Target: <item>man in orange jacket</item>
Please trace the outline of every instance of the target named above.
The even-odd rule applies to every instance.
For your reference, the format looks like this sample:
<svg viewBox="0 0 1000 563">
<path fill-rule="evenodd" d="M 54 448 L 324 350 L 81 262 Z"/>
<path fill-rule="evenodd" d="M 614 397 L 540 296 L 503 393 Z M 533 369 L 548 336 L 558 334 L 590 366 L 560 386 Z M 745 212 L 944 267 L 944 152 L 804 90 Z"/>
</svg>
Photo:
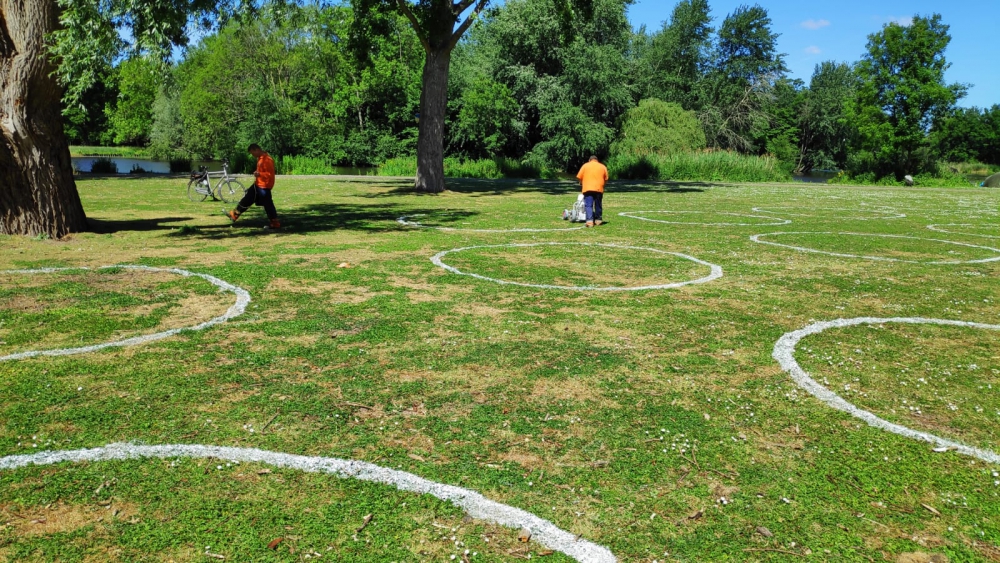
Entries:
<svg viewBox="0 0 1000 563">
<path fill-rule="evenodd" d="M 268 229 L 277 229 L 281 227 L 273 201 L 271 192 L 275 182 L 275 164 L 271 156 L 261 148 L 258 144 L 254 143 L 248 147 L 248 151 L 257 161 L 254 185 L 247 189 L 245 194 L 235 209 L 225 214 L 235 223 L 239 219 L 240 215 L 250 208 L 254 204 L 263 207 L 269 219 Z"/>
<path fill-rule="evenodd" d="M 588 162 L 582 166 L 576 178 L 581 182 L 584 197 L 586 216 L 586 227 L 592 227 L 602 224 L 602 203 L 605 183 L 608 179 L 608 173 L 606 167 L 598 161 L 597 156 L 591 156 Z"/>
</svg>

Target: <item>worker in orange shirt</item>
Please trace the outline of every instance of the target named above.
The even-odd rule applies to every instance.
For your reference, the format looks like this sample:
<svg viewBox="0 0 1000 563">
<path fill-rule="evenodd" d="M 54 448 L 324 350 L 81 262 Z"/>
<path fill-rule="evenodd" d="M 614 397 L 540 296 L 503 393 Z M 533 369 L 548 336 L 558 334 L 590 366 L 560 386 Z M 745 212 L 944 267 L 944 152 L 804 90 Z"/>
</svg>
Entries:
<svg viewBox="0 0 1000 563">
<path fill-rule="evenodd" d="M 234 210 L 225 213 L 234 223 L 239 219 L 240 215 L 250 208 L 254 204 L 263 207 L 269 219 L 269 224 L 266 229 L 277 229 L 281 227 L 273 201 L 271 192 L 275 182 L 275 164 L 273 158 L 256 143 L 248 146 L 248 151 L 257 161 L 254 185 L 247 189 L 245 194 Z"/>
<path fill-rule="evenodd" d="M 586 227 L 592 227 L 602 224 L 602 203 L 605 184 L 608 179 L 608 173 L 606 167 L 598 161 L 597 156 L 591 156 L 588 162 L 582 166 L 576 177 L 581 183 L 586 215 Z"/>
</svg>

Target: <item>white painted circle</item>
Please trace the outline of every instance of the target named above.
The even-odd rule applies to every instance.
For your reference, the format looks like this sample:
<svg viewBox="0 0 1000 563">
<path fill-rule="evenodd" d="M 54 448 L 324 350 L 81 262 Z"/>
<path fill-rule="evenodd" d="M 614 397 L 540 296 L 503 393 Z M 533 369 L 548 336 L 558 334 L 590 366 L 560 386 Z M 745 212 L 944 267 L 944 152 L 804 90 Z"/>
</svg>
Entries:
<svg viewBox="0 0 1000 563">
<path fill-rule="evenodd" d="M 878 261 L 897 262 L 934 265 L 985 263 L 1000 261 L 1000 249 L 952 241 L 899 235 L 867 233 L 835 232 L 775 232 L 753 235 L 749 238 L 754 242 L 786 248 L 799 251 L 840 257 L 857 258 Z M 991 251 L 999 255 L 991 258 L 972 260 L 944 261 L 926 261 L 910 260 L 878 256 L 872 256 L 833 252 L 761 240 L 761 236 L 794 235 L 796 234 L 829 235 L 842 235 L 920 240 L 954 245 Z"/>
<path fill-rule="evenodd" d="M 683 211 L 666 210 L 662 211 L 636 211 L 622 212 L 617 215 L 621 216 L 651 222 L 667 224 L 693 225 L 708 226 L 775 226 L 789 224 L 793 221 L 776 217 L 725 212 L 714 212 L 715 214 L 720 215 L 748 218 L 765 219 L 771 221 L 778 221 L 780 222 L 762 223 L 728 222 L 716 222 L 712 223 L 702 222 L 674 221 L 669 221 L 640 216 L 638 214 L 688 214 L 709 213 L 711 212 L 693 211 Z"/>
<path fill-rule="evenodd" d="M 864 209 L 828 208 L 809 208 L 813 211 L 828 211 L 838 213 L 859 213 L 869 213 L 882 215 L 874 217 L 854 217 L 838 215 L 830 218 L 840 220 L 854 220 L 863 221 L 905 218 L 906 214 L 880 209 L 872 209 L 868 210 Z M 753 207 L 752 211 L 761 213 L 776 214 L 795 217 L 826 218 L 826 216 L 806 213 L 793 213 L 781 208 L 773 208 Z M 779 211 L 772 211 L 769 209 L 782 209 Z"/>
<path fill-rule="evenodd" d="M 222 315 L 193 326 L 172 329 L 156 333 L 82 347 L 29 351 L 0 356 L 0 361 L 17 360 L 40 356 L 60 356 L 87 353 L 113 347 L 122 347 L 139 345 L 173 336 L 183 331 L 197 331 L 219 324 L 242 314 L 252 299 L 246 290 L 210 275 L 191 272 L 186 270 L 173 268 L 160 268 L 138 265 L 114 265 L 95 268 L 80 267 L 66 268 L 49 268 L 0 271 L 0 274 L 23 274 L 27 275 L 75 271 L 121 269 L 138 271 L 171 273 L 185 277 L 195 277 L 203 279 L 223 291 L 230 292 L 236 296 L 236 302 Z"/>
<path fill-rule="evenodd" d="M 722 277 L 723 272 L 721 267 L 685 254 L 671 252 L 650 248 L 601 243 L 570 243 L 547 242 L 538 243 L 487 245 L 473 246 L 453 249 L 440 252 L 432 257 L 431 261 L 436 265 L 452 273 L 471 277 L 500 284 L 534 288 L 585 291 L 636 291 L 660 289 L 670 289 L 690 285 L 706 283 Z M 709 275 L 698 279 L 666 284 L 630 287 L 563 286 L 542 284 L 533 284 L 497 279 L 473 273 L 464 272 L 452 266 L 445 264 L 442 259 L 448 254 L 477 249 L 494 248 L 518 248 L 544 246 L 566 246 L 568 245 L 613 248 L 618 249 L 647 251 L 662 254 L 676 256 L 709 267 L 711 271 Z"/>
<path fill-rule="evenodd" d="M 972 227 L 976 227 L 976 225 L 968 224 L 933 224 L 926 227 L 933 231 L 950 234 L 964 235 L 971 236 L 994 239 L 1000 239 L 1000 236 L 966 232 L 947 230 L 941 227 L 960 227 L 965 228 Z M 997 230 L 1000 231 L 1000 227 L 993 227 Z"/>
<path fill-rule="evenodd" d="M 585 228 L 584 226 L 553 228 L 525 228 L 503 229 L 484 229 L 462 228 L 431 226 L 424 225 L 418 222 L 409 220 L 413 217 L 423 216 L 421 215 L 402 216 L 397 219 L 397 223 L 409 227 L 431 229 L 450 232 L 468 232 L 491 233 L 537 232 L 569 231 L 574 230 L 579 230 Z"/>
<path fill-rule="evenodd" d="M 472 490 L 431 481 L 410 473 L 383 467 L 368 462 L 327 457 L 304 456 L 249 448 L 197 445 L 146 445 L 117 443 L 98 448 L 41 452 L 27 455 L 13 455 L 0 458 L 0 470 L 10 470 L 35 465 L 41 466 L 69 462 L 120 460 L 148 458 L 213 458 L 252 463 L 260 463 L 312 473 L 322 473 L 369 482 L 393 486 L 400 490 L 420 494 L 428 494 L 451 503 L 467 512 L 471 517 L 511 528 L 525 528 L 532 532 L 531 538 L 545 547 L 565 554 L 578 561 L 586 563 L 612 563 L 618 561 L 609 549 L 582 539 L 529 512 L 491 500 Z"/>
<path fill-rule="evenodd" d="M 909 324 L 927 324 L 977 328 L 991 330 L 1000 330 L 1000 326 L 973 322 L 913 317 L 878 318 L 872 317 L 847 318 L 814 323 L 798 330 L 784 334 L 775 344 L 772 356 L 781 366 L 801 387 L 826 404 L 862 420 L 871 426 L 906 437 L 931 443 L 941 447 L 946 447 L 990 463 L 1000 463 L 1000 455 L 990 450 L 973 447 L 928 433 L 911 429 L 885 420 L 870 412 L 857 407 L 814 380 L 797 362 L 794 357 L 795 350 L 800 340 L 807 336 L 816 334 L 831 328 L 840 328 L 868 324 L 902 323 Z"/>
</svg>

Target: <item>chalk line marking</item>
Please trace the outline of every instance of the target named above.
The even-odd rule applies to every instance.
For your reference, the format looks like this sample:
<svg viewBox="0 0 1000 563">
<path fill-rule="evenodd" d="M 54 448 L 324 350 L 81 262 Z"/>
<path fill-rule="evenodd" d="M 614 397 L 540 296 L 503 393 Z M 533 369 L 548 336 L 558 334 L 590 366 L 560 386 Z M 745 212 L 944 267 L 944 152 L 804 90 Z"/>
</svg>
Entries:
<svg viewBox="0 0 1000 563">
<path fill-rule="evenodd" d="M 369 482 L 393 486 L 402 491 L 431 495 L 461 508 L 472 517 L 511 528 L 526 528 L 532 532 L 531 538 L 546 548 L 561 552 L 583 563 L 610 563 L 618 561 L 609 549 L 582 539 L 529 512 L 491 500 L 472 490 L 431 481 L 410 473 L 379 466 L 368 462 L 327 457 L 312 457 L 248 448 L 201 445 L 144 445 L 125 443 L 114 443 L 99 448 L 40 452 L 33 454 L 7 456 L 0 458 L 0 470 L 10 470 L 35 465 L 49 465 L 67 462 L 122 460 L 150 458 L 213 458 L 252 463 L 259 463 L 311 473 L 322 473 Z"/>
<path fill-rule="evenodd" d="M 787 248 L 799 251 L 840 257 L 857 258 L 877 261 L 896 262 L 935 265 L 986 263 L 1000 261 L 1000 249 L 946 240 L 887 234 L 841 232 L 776 232 L 753 235 L 750 238 L 753 242 Z M 783 235 L 796 235 L 797 234 L 828 235 L 842 235 L 921 240 L 987 250 L 997 253 L 996 257 L 974 260 L 930 261 L 907 260 L 897 258 L 840 253 L 761 240 L 761 237 Z"/>
<path fill-rule="evenodd" d="M 251 299 L 250 294 L 245 290 L 213 276 L 175 268 L 160 268 L 138 265 L 114 265 L 95 268 L 82 267 L 62 268 L 49 268 L 14 270 L 2 270 L 0 274 L 38 274 L 74 271 L 96 271 L 112 269 L 170 273 L 186 277 L 197 277 L 205 280 L 224 291 L 233 293 L 236 297 L 235 303 L 222 315 L 193 326 L 170 329 L 166 331 L 98 344 L 80 347 L 29 351 L 0 356 L 0 362 L 42 356 L 61 356 L 94 352 L 105 348 L 135 346 L 170 337 L 184 331 L 199 331 L 227 321 L 243 314 Z"/>
<path fill-rule="evenodd" d="M 657 223 L 670 224 L 712 226 L 774 226 L 790 224 L 791 220 L 775 217 L 725 212 L 679 211 L 668 210 L 664 211 L 632 211 L 622 212 L 618 214 L 619 216 Z M 713 223 L 701 222 L 673 221 L 668 221 L 639 216 L 638 214 L 655 214 L 684 214 L 713 213 L 717 215 L 723 215 L 748 218 L 766 219 L 772 221 L 776 220 L 781 222 L 763 223 L 718 222 Z"/>
<path fill-rule="evenodd" d="M 940 227 L 972 227 L 974 228 L 980 225 L 966 224 L 956 224 L 936 224 L 928 225 L 927 229 L 938 232 L 950 234 L 954 234 L 972 236 L 995 239 L 1000 239 L 1000 236 L 956 231 L 949 231 Z M 983 228 L 992 228 L 995 230 L 1000 231 L 1000 227 L 987 225 L 982 225 Z"/>
<path fill-rule="evenodd" d="M 867 324 L 903 323 L 908 324 L 926 324 L 977 328 L 991 330 L 1000 330 L 1000 325 L 995 325 L 963 321 L 914 317 L 895 317 L 891 318 L 859 317 L 855 318 L 817 322 L 795 331 L 784 334 L 775 344 L 772 356 L 781 366 L 804 389 L 829 406 L 847 413 L 864 421 L 871 426 L 906 437 L 931 443 L 941 447 L 945 447 L 990 463 L 1000 464 L 1000 455 L 990 450 L 977 448 L 889 422 L 870 412 L 857 407 L 814 380 L 798 363 L 794 357 L 797 345 L 804 337 L 817 334 L 831 328 L 841 328 Z"/>
<path fill-rule="evenodd" d="M 830 219 L 843 219 L 863 221 L 906 218 L 905 214 L 892 211 L 876 209 L 867 210 L 863 209 L 827 208 L 811 208 L 812 211 L 820 211 L 866 213 L 878 214 L 881 216 L 873 217 L 848 217 L 838 216 L 830 217 Z M 771 208 L 753 207 L 751 211 L 762 213 L 776 214 L 795 217 L 825 218 L 825 215 L 794 213 L 787 212 L 784 208 Z M 768 209 L 783 209 L 780 211 L 771 211 Z M 789 208 L 790 211 L 796 208 Z"/>
<path fill-rule="evenodd" d="M 469 232 L 492 233 L 532 232 L 543 232 L 564 231 L 579 230 L 585 228 L 583 225 L 574 227 L 550 228 L 526 228 L 504 229 L 484 229 L 462 228 L 432 226 L 424 225 L 418 222 L 409 220 L 413 217 L 424 216 L 424 214 L 419 215 L 403 216 L 397 219 L 397 223 L 405 226 L 417 228 L 433 229 L 451 232 Z"/>
<path fill-rule="evenodd" d="M 635 291 L 678 288 L 683 286 L 706 283 L 722 277 L 723 272 L 721 267 L 685 254 L 665 251 L 657 249 L 604 243 L 587 243 L 583 242 L 575 243 L 544 242 L 542 243 L 515 243 L 509 244 L 473 246 L 453 249 L 440 252 L 432 257 L 431 261 L 436 265 L 454 274 L 473 277 L 482 280 L 500 284 L 534 288 L 585 291 Z M 533 284 L 503 280 L 466 272 L 444 263 L 442 259 L 448 254 L 470 250 L 488 248 L 518 248 L 544 246 L 565 246 L 568 245 L 647 251 L 662 254 L 675 256 L 710 267 L 710 275 L 698 279 L 666 284 L 631 287 L 564 286 L 541 284 Z"/>
</svg>

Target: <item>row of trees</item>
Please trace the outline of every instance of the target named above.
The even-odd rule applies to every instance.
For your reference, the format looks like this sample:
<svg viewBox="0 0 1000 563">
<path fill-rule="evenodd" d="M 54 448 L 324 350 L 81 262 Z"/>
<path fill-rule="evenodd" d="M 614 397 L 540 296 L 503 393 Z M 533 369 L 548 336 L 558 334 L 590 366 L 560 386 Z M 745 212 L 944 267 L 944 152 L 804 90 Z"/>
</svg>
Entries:
<svg viewBox="0 0 1000 563">
<path fill-rule="evenodd" d="M 709 148 L 775 156 L 796 170 L 843 169 L 873 178 L 935 171 L 937 159 L 998 163 L 1000 105 L 988 110 L 954 108 L 966 87 L 944 83 L 948 29 L 937 16 L 914 18 L 912 26 L 888 25 L 870 37 L 865 56 L 856 64 L 825 62 L 817 66 L 809 84 L 789 78 L 767 11 L 759 6 L 741 6 L 715 26 L 707 0 L 682 0 L 659 31 L 632 30 L 625 15 L 629 0 L 594 0 L 591 19 L 577 20 L 569 31 L 555 0 L 512 0 L 485 13 L 451 56 L 444 123 L 444 152 L 461 157 L 529 159 L 546 166 L 571 168 L 592 153 Z M 113 69 L 114 77 L 87 92 L 92 109 L 79 114 L 106 121 L 104 128 L 67 126 L 71 133 L 99 132 L 99 141 L 150 145 L 157 155 L 221 156 L 256 140 L 278 153 L 323 157 L 339 165 L 371 165 L 416 152 L 425 49 L 405 14 L 367 12 L 365 33 L 359 33 L 358 6 L 280 5 L 251 21 L 230 24 L 187 51 L 182 61 L 167 68 L 147 57 L 131 59 Z M 649 131 L 625 117 L 645 99 L 661 114 L 662 127 Z"/>
</svg>

